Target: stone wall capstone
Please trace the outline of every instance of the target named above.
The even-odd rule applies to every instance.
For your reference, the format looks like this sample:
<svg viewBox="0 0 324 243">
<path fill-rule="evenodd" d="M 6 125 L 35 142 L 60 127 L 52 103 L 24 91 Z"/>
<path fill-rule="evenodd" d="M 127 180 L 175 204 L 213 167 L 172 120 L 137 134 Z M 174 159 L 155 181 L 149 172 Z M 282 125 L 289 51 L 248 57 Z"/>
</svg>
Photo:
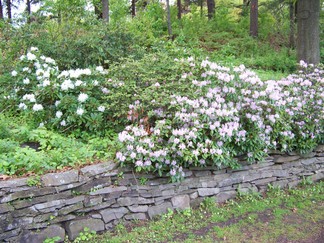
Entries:
<svg viewBox="0 0 324 243">
<path fill-rule="evenodd" d="M 129 168 L 119 168 L 112 162 L 91 165 L 77 170 L 76 169 L 64 172 L 46 174 L 40 177 L 39 183 L 32 183 L 31 178 L 23 178 L 0 181 L 0 242 L 42 242 L 48 237 L 59 236 L 63 241 L 66 236 L 73 241 L 85 227 L 98 232 L 113 229 L 115 225 L 122 221 L 151 219 L 157 215 L 165 213 L 170 209 L 184 209 L 199 205 L 205 197 L 213 197 L 216 202 L 223 202 L 236 196 L 237 192 L 261 192 L 266 190 L 269 184 L 283 188 L 297 186 L 306 176 L 313 181 L 324 179 L 324 145 L 319 145 L 315 151 L 307 155 L 299 155 L 295 153 L 285 154 L 272 152 L 264 163 L 249 164 L 244 161 L 239 161 L 242 166 L 238 169 L 206 167 L 202 168 L 190 168 L 185 171 L 185 179 L 178 183 L 169 183 L 169 178 L 156 176 L 151 174 L 136 174 Z"/>
</svg>

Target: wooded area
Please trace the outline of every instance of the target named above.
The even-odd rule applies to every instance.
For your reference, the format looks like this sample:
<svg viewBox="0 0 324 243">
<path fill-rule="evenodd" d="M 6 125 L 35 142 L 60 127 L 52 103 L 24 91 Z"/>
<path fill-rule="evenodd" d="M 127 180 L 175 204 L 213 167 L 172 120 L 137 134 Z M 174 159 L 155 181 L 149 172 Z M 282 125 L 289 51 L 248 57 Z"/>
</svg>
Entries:
<svg viewBox="0 0 324 243">
<path fill-rule="evenodd" d="M 271 11 L 280 11 L 282 7 L 289 9 L 290 32 L 289 36 L 290 40 L 290 47 L 294 48 L 297 42 L 298 61 L 303 60 L 308 63 L 320 63 L 320 24 L 321 0 L 279 0 L 263 1 L 253 0 L 229 1 L 220 1 L 220 5 L 227 3 L 227 8 L 237 9 L 241 9 L 242 16 L 248 7 L 250 10 L 250 23 L 249 32 L 252 37 L 258 37 L 259 22 L 258 18 L 259 8 L 259 4 L 264 6 Z M 6 0 L 0 2 L 0 19 L 5 19 L 10 22 L 13 18 L 12 11 L 25 3 L 25 15 L 29 21 L 36 21 L 40 16 L 32 16 L 31 9 L 31 5 L 45 6 L 46 11 L 51 10 L 55 11 L 49 16 L 56 18 L 60 21 L 63 12 L 68 13 L 71 9 L 70 15 L 83 8 L 81 12 L 90 11 L 88 7 L 93 5 L 96 15 L 105 22 L 109 23 L 110 15 L 109 0 L 96 0 L 88 1 L 84 0 L 64 1 L 60 0 L 56 1 L 46 0 L 28 0 L 24 1 L 18 0 Z M 137 11 L 145 11 L 146 6 L 155 2 L 166 6 L 166 15 L 168 30 L 168 34 L 172 40 L 172 24 L 170 12 L 170 0 L 162 1 L 136 0 L 126 1 L 112 1 L 115 6 L 120 5 L 120 8 L 128 9 L 129 14 L 134 18 Z M 213 18 L 219 6 L 216 6 L 214 0 L 184 1 L 178 0 L 173 2 L 174 6 L 177 7 L 177 18 L 180 20 L 183 14 L 190 14 L 189 5 L 195 4 L 199 5 L 201 9 L 201 14 L 203 11 L 203 6 L 207 6 L 207 16 L 209 20 Z M 298 26 L 297 31 L 297 39 L 295 36 L 295 22 Z"/>
</svg>

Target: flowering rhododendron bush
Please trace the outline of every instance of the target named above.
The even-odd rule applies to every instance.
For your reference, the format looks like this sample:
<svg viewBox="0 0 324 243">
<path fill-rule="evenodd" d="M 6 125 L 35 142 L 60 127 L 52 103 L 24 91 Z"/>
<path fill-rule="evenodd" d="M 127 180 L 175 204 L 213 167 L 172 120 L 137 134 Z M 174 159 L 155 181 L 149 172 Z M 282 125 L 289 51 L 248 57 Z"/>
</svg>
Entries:
<svg viewBox="0 0 324 243">
<path fill-rule="evenodd" d="M 270 150 L 309 152 L 319 143 L 323 143 L 323 129 L 324 125 L 323 112 L 323 66 L 315 67 L 302 62 L 300 72 L 278 81 L 273 80 L 261 81 L 257 75 L 242 65 L 237 67 L 224 67 L 207 59 L 199 61 L 192 57 L 172 60 L 164 56 L 150 56 L 141 63 L 132 61 L 119 65 L 112 65 L 107 71 L 100 67 L 82 69 L 59 71 L 54 60 L 41 55 L 37 48 L 33 48 L 20 58 L 20 62 L 12 73 L 14 89 L 4 97 L 2 104 L 12 109 L 28 114 L 32 121 L 39 125 L 66 132 L 88 132 L 103 135 L 106 130 L 118 129 L 116 125 L 123 126 L 124 130 L 117 135 L 122 148 L 116 155 L 116 161 L 134 165 L 137 171 L 156 171 L 161 174 L 168 173 L 174 182 L 184 177 L 183 168 L 208 165 L 238 167 L 236 156 L 244 157 L 251 162 L 262 160 Z"/>
<path fill-rule="evenodd" d="M 191 96 L 183 95 L 174 95 L 170 97 L 169 106 L 153 111 L 155 119 L 154 124 L 147 124 L 146 119 L 141 119 L 139 124 L 127 126 L 125 130 L 119 134 L 119 141 L 123 143 L 123 150 L 119 151 L 116 156 L 121 163 L 133 163 L 138 171 L 157 171 L 161 174 L 167 171 L 173 181 L 179 180 L 184 176 L 183 167 L 213 165 L 220 167 L 227 166 L 235 168 L 238 164 L 234 157 L 244 155 L 248 161 L 262 160 L 271 148 L 283 151 L 299 150 L 302 154 L 310 151 L 318 143 L 323 143 L 324 112 L 323 107 L 324 90 L 323 67 L 315 68 L 304 63 L 301 63 L 303 70 L 298 74 L 291 75 L 279 81 L 270 80 L 263 82 L 252 72 L 242 65 L 238 67 L 230 68 L 220 66 L 215 63 L 205 60 L 196 64 L 192 58 L 180 61 L 188 62 L 193 68 L 191 73 L 183 73 L 182 77 L 195 91 Z M 145 109 L 139 101 L 135 104 L 130 106 L 130 114 L 140 114 L 133 111 Z"/>
<path fill-rule="evenodd" d="M 103 130 L 103 120 L 108 116 L 102 99 L 103 95 L 109 92 L 104 82 L 106 72 L 101 66 L 92 68 L 71 70 L 59 71 L 57 66 L 55 60 L 41 55 L 37 48 L 34 47 L 29 50 L 26 55 L 22 55 L 16 69 L 11 74 L 14 80 L 13 89 L 5 97 L 4 103 L 13 110 L 17 109 L 26 114 L 36 123 L 40 126 L 45 126 L 57 129 L 62 131 L 85 130 L 90 131 Z"/>
</svg>

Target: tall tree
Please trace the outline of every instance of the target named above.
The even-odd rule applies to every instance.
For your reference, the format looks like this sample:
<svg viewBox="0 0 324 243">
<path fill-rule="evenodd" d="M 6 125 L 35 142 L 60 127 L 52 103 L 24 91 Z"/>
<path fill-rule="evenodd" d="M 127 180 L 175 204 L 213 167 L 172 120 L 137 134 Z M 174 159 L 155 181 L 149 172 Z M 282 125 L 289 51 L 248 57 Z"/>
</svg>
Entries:
<svg viewBox="0 0 324 243">
<path fill-rule="evenodd" d="M 136 15 L 136 0 L 132 0 L 131 3 L 131 11 L 132 17 L 135 17 Z"/>
<path fill-rule="evenodd" d="M 250 5 L 250 35 L 253 37 L 257 37 L 258 35 L 258 0 L 251 0 Z"/>
<path fill-rule="evenodd" d="M 178 19 L 181 19 L 182 9 L 181 0 L 177 0 L 177 3 L 178 15 L 177 14 Z"/>
<path fill-rule="evenodd" d="M 3 10 L 3 8 L 2 1 L 0 0 L 0 20 L 3 19 L 4 19 Z"/>
<path fill-rule="evenodd" d="M 302 60 L 307 63 L 318 64 L 320 61 L 320 30 L 319 26 L 320 12 L 321 7 L 320 6 L 320 0 L 298 0 L 297 5 L 297 53 L 298 61 Z"/>
<path fill-rule="evenodd" d="M 171 40 L 172 36 L 172 32 L 171 21 L 170 6 L 169 0 L 166 0 L 167 14 L 167 21 L 168 31 L 169 37 Z"/>
<path fill-rule="evenodd" d="M 108 23 L 109 21 L 109 0 L 102 0 L 102 17 L 104 21 Z"/>
<path fill-rule="evenodd" d="M 26 8 L 28 16 L 32 15 L 31 14 L 31 0 L 26 0 Z"/>
<path fill-rule="evenodd" d="M 7 14 L 8 19 L 11 20 L 12 18 L 12 10 L 11 6 L 12 8 L 11 1 L 12 0 L 6 0 L 6 4 Z"/>
<path fill-rule="evenodd" d="M 215 11 L 215 0 L 207 0 L 207 5 L 208 15 L 208 19 L 212 19 L 214 17 Z"/>
</svg>

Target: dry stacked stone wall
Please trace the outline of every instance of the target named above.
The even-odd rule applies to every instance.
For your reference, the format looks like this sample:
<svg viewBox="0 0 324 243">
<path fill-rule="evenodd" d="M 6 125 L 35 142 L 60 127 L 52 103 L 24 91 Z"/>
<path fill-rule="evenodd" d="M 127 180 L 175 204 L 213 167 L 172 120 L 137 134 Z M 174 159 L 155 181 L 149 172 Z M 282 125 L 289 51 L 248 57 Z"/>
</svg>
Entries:
<svg viewBox="0 0 324 243">
<path fill-rule="evenodd" d="M 205 197 L 214 197 L 216 202 L 222 202 L 235 197 L 238 192 L 258 192 L 266 190 L 269 184 L 282 187 L 294 187 L 306 178 L 316 181 L 324 178 L 324 145 L 320 145 L 315 151 L 307 155 L 272 153 L 264 162 L 251 165 L 243 161 L 241 168 L 235 170 L 228 168 L 217 169 L 213 167 L 197 168 L 191 168 L 185 171 L 186 175 L 185 179 L 179 183 L 169 183 L 169 178 L 143 174 L 135 174 L 131 169 L 123 168 L 117 168 L 115 164 L 110 162 L 87 166 L 79 170 L 45 174 L 39 178 L 23 178 L 0 181 L 0 242 L 41 242 L 47 238 L 58 236 L 63 240 L 66 236 L 71 240 L 75 239 L 79 234 L 86 227 L 97 232 L 113 229 L 116 224 L 122 221 L 151 219 L 157 215 L 166 213 L 168 209 L 184 209 L 199 205 Z"/>
</svg>

